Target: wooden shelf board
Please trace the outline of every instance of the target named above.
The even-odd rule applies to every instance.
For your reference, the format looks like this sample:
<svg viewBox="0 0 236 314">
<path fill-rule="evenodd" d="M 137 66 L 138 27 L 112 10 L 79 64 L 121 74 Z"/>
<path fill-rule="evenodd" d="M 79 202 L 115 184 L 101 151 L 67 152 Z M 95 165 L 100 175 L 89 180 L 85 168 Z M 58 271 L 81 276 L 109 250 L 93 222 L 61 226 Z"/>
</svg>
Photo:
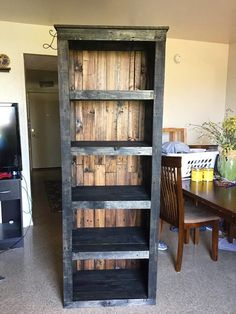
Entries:
<svg viewBox="0 0 236 314">
<path fill-rule="evenodd" d="M 152 156 L 152 148 L 150 144 L 145 142 L 137 141 L 71 141 L 71 151 L 72 155 L 80 154 L 81 155 L 137 155 L 141 155 Z"/>
<path fill-rule="evenodd" d="M 153 100 L 154 98 L 154 91 L 152 90 L 129 90 L 131 91 L 122 90 L 116 91 L 118 90 L 72 90 L 74 91 L 70 91 L 70 100 L 123 100 Z"/>
<path fill-rule="evenodd" d="M 150 209 L 151 204 L 150 195 L 143 186 L 130 186 L 124 185 L 122 186 L 78 186 L 72 188 L 72 206 L 75 211 L 78 208 L 118 208 L 124 208 Z"/>
<path fill-rule="evenodd" d="M 99 259 L 97 258 L 106 259 L 123 259 L 127 258 L 134 259 L 145 259 L 149 257 L 148 238 L 147 232 L 144 228 L 140 227 L 116 227 L 114 228 L 110 227 L 108 228 L 82 228 L 73 230 L 72 237 L 72 255 L 74 260 L 79 259 Z"/>
<path fill-rule="evenodd" d="M 91 301 L 119 299 L 124 299 L 123 302 L 128 299 L 147 299 L 147 279 L 144 273 L 139 269 L 117 269 L 115 270 L 96 270 L 78 271 L 74 274 L 73 279 L 73 301 Z"/>
</svg>

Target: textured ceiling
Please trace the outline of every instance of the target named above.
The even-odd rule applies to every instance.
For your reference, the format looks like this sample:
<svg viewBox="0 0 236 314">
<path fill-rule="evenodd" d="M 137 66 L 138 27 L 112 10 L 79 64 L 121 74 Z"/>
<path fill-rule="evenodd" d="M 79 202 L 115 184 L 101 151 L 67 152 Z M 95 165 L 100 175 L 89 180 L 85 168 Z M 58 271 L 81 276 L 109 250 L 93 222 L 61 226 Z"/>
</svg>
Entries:
<svg viewBox="0 0 236 314">
<path fill-rule="evenodd" d="M 204 41 L 225 43 L 236 42 L 236 0 L 132 0 L 50 0 L 36 0 L 32 1 L 24 0 L 19 1 L 11 0 L 0 0 L 0 20 L 24 23 L 44 25 L 65 24 L 84 25 L 111 25 L 170 26 L 168 37 L 173 38 Z"/>
</svg>

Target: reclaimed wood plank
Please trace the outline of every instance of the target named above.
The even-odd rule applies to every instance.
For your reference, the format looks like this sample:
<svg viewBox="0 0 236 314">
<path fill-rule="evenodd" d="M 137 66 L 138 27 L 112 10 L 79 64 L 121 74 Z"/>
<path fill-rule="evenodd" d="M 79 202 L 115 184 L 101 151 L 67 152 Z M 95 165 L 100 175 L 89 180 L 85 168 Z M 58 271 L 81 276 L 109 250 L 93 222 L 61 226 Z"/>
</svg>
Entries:
<svg viewBox="0 0 236 314">
<path fill-rule="evenodd" d="M 102 165 L 95 165 L 95 185 L 98 186 L 104 186 L 105 184 L 105 165 L 101 164 Z M 94 226 L 97 227 L 101 228 L 105 227 L 105 209 L 104 210 L 103 208 L 94 210 L 95 212 L 95 222 Z M 98 254 L 96 259 L 96 254 L 94 257 L 95 258 L 95 269 L 104 269 L 105 267 L 105 260 L 103 259 L 99 259 L 99 255 Z M 94 234 L 93 239 L 95 235 L 96 234 Z M 95 239 L 92 240 L 95 241 Z"/>
<path fill-rule="evenodd" d="M 93 173 L 94 167 L 94 159 L 89 156 L 88 157 L 84 157 L 84 185 L 92 187 L 94 184 L 94 171 Z M 92 209 L 89 207 L 88 206 L 86 211 L 85 209 L 83 213 L 84 223 L 84 227 L 94 228 L 94 209 Z M 84 262 L 84 269 L 90 269 L 90 270 L 94 269 L 94 260 L 87 260 L 85 261 Z M 78 206 L 78 207 L 82 208 L 83 207 Z M 85 188 L 83 187 L 81 186 L 81 188 Z"/>
<path fill-rule="evenodd" d="M 73 226 L 73 220 L 71 208 L 71 166 L 68 160 L 71 160 L 70 149 L 70 115 L 69 92 L 69 81 L 68 83 L 69 70 L 68 66 L 69 62 L 68 42 L 64 40 L 60 40 L 58 43 L 58 63 L 60 71 L 58 77 L 60 87 L 59 91 L 60 109 L 61 138 L 61 147 L 62 157 L 61 161 L 62 165 L 62 206 L 63 228 L 63 267 L 64 271 L 63 278 L 63 300 L 65 305 L 72 301 L 72 269 L 71 265 L 72 255 L 72 237 L 71 230 Z"/>
<path fill-rule="evenodd" d="M 75 137 L 72 138 L 75 138 L 77 141 L 82 140 L 83 140 L 84 136 L 84 132 L 83 117 L 83 103 L 78 101 L 76 102 L 72 102 L 73 105 L 74 103 L 75 109 L 75 116 L 73 120 L 74 125 L 75 129 Z"/>
<path fill-rule="evenodd" d="M 70 91 L 71 90 L 81 90 L 83 86 L 83 51 L 76 51 L 72 50 L 74 53 L 74 70 L 73 68 L 74 76 L 74 80 L 73 84 L 74 88 L 71 87 Z"/>
<path fill-rule="evenodd" d="M 143 147 L 145 146 L 137 147 L 133 147 L 135 146 L 129 147 L 125 146 L 121 147 L 117 146 L 112 147 L 102 146 L 84 146 L 83 145 L 74 147 L 76 146 L 71 147 L 71 151 L 72 155 L 77 156 L 77 154 L 84 155 L 84 156 L 91 155 L 121 156 L 128 155 L 128 156 L 133 155 L 138 156 L 136 155 L 143 156 L 151 156 L 152 154 L 152 148 L 151 146 Z"/>
<path fill-rule="evenodd" d="M 152 90 L 139 90 L 133 91 L 125 90 L 89 90 L 85 89 L 87 90 L 76 90 L 70 91 L 70 99 L 73 100 L 135 100 L 153 100 L 154 96 L 154 91 Z"/>
<path fill-rule="evenodd" d="M 57 29 L 58 38 L 66 40 L 78 40 L 111 41 L 143 41 L 164 41 L 168 27 L 152 28 L 146 28 L 142 27 L 133 29 L 126 29 L 128 28 L 118 26 L 113 28 L 109 27 L 103 27 L 97 28 L 92 29 L 89 25 L 89 27 L 79 28 L 76 26 L 65 25 L 67 26 L 59 25 L 55 25 L 56 31 Z"/>
<path fill-rule="evenodd" d="M 164 66 L 165 52 L 165 41 L 161 42 L 156 42 L 155 55 L 155 73 L 154 88 L 156 92 L 156 96 L 153 105 L 153 142 L 152 171 L 151 196 L 152 204 L 152 208 L 150 212 L 150 249 L 149 268 L 150 270 L 148 276 L 148 294 L 149 298 L 155 297 L 156 293 L 156 289 L 157 281 L 156 283 L 157 265 L 157 259 L 158 231 L 159 227 L 157 223 L 158 222 L 160 207 L 160 178 L 161 164 L 162 142 L 162 124 L 163 110 L 164 76 L 165 70 Z"/>
</svg>

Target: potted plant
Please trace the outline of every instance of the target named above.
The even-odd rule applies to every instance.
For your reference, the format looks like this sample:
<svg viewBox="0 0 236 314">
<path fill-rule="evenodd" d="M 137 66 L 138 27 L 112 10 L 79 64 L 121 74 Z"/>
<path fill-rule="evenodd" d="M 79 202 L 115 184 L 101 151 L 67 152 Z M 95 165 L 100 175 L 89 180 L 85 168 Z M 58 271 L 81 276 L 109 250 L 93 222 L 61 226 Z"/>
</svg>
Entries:
<svg viewBox="0 0 236 314">
<path fill-rule="evenodd" d="M 200 137 L 207 136 L 213 144 L 217 144 L 219 148 L 219 157 L 217 161 L 217 168 L 220 176 L 230 181 L 236 181 L 236 115 L 231 115 L 227 114 L 223 121 L 219 123 L 216 123 L 211 121 L 205 122 L 201 125 L 196 127 L 200 129 L 201 133 Z"/>
</svg>

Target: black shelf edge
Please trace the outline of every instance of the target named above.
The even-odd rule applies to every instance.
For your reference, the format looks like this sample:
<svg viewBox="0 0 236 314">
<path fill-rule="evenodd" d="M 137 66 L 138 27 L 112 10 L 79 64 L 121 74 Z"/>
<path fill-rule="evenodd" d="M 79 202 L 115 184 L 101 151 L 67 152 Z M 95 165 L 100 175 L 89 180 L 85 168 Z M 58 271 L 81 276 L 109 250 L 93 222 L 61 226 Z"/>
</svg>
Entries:
<svg viewBox="0 0 236 314">
<path fill-rule="evenodd" d="M 130 299 L 124 298 L 126 299 L 108 299 L 93 301 L 74 301 L 66 303 L 64 303 L 64 308 L 77 308 L 96 307 L 107 307 L 124 306 L 128 306 L 133 305 L 131 306 L 146 305 L 154 305 L 156 304 L 156 300 L 151 298 L 145 299 Z"/>
<path fill-rule="evenodd" d="M 135 300 L 139 299 L 147 301 L 148 297 L 147 278 L 147 274 L 140 269 L 116 269 L 114 270 L 93 270 L 77 271 L 73 276 L 73 301 L 96 301 L 96 302 L 104 300 L 104 304 L 100 303 L 101 305 L 106 306 L 106 300 L 110 300 L 108 305 L 112 305 L 112 300 L 121 300 L 126 304 L 133 299 Z M 116 305 L 115 302 L 113 302 L 113 305 Z"/>
<path fill-rule="evenodd" d="M 82 228 L 73 230 L 72 237 L 72 258 L 75 260 L 79 259 L 83 260 L 88 259 L 132 259 L 145 259 L 149 258 L 148 235 L 147 230 L 141 227 L 108 227 L 106 228 Z"/>
<path fill-rule="evenodd" d="M 70 91 L 69 98 L 70 96 L 70 100 L 153 100 L 154 98 L 154 91 L 152 90 L 119 90 L 121 91 L 113 90 L 72 90 L 74 91 Z"/>
<path fill-rule="evenodd" d="M 151 209 L 151 195 L 147 192 L 143 186 L 129 186 L 125 185 L 123 186 L 78 186 L 72 188 L 72 207 L 74 211 L 78 208 L 84 209 L 89 208 L 100 208 L 121 209 L 119 208 L 128 209 Z"/>
<path fill-rule="evenodd" d="M 81 155 L 137 155 L 152 156 L 152 146 L 148 143 L 143 142 L 139 141 L 71 141 L 71 151 L 72 155 L 80 154 Z"/>
</svg>

